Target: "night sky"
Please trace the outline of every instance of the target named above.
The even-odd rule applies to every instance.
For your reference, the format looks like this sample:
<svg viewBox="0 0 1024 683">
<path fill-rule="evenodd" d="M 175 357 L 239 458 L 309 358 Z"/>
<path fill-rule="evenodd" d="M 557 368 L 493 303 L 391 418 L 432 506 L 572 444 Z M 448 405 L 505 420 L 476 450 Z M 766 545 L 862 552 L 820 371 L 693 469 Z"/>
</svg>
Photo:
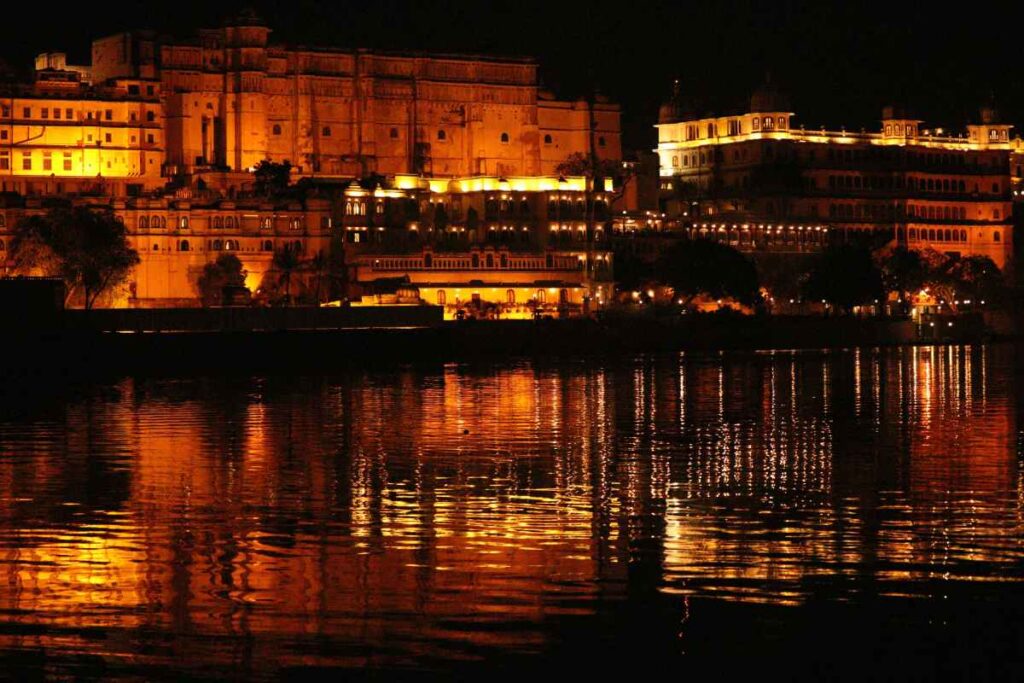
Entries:
<svg viewBox="0 0 1024 683">
<path fill-rule="evenodd" d="M 66 51 L 74 61 L 86 62 L 91 38 L 142 26 L 186 38 L 199 26 L 215 26 L 242 7 L 253 7 L 274 31 L 272 40 L 313 45 L 469 52 L 534 56 L 541 62 L 543 83 L 565 97 L 583 93 L 593 72 L 601 91 L 624 106 L 625 147 L 653 147 L 656 112 L 676 76 L 712 110 L 723 112 L 738 109 L 767 72 L 789 95 L 802 125 L 875 129 L 883 104 L 900 103 L 931 125 L 960 126 L 972 117 L 980 102 L 994 94 L 1006 120 L 1024 126 L 1024 3 L 960 3 L 955 11 L 945 11 L 942 3 L 800 2 L 557 2 L 534 0 L 380 0 L 369 2 L 286 0 L 237 2 L 151 0 L 147 2 L 40 3 L 42 19 L 20 22 L 6 19 L 0 26 L 0 56 L 14 67 L 28 67 L 34 54 L 45 50 Z"/>
</svg>

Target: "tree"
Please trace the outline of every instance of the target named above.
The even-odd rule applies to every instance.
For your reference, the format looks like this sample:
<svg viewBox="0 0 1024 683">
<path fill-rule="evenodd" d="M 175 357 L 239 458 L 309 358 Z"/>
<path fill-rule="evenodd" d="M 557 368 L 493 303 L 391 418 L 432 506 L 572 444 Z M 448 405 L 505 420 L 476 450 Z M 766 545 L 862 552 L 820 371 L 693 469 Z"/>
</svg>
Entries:
<svg viewBox="0 0 1024 683">
<path fill-rule="evenodd" d="M 904 247 L 897 247 L 882 258 L 880 264 L 883 281 L 886 291 L 896 293 L 902 301 L 909 302 L 913 294 L 925 287 L 928 279 L 929 271 L 927 264 L 918 251 L 910 250 Z"/>
<path fill-rule="evenodd" d="M 573 152 L 565 160 L 556 166 L 556 172 L 561 176 L 580 176 L 600 178 L 621 178 L 625 169 L 621 163 L 610 159 L 598 159 L 593 163 L 588 155 L 580 152 Z"/>
<path fill-rule="evenodd" d="M 714 299 L 731 298 L 744 305 L 753 305 L 759 300 L 759 286 L 756 268 L 753 263 L 734 248 L 714 241 L 702 239 L 694 240 L 685 239 L 680 241 L 661 256 L 654 267 L 657 281 L 673 288 L 675 295 L 683 298 L 683 305 L 688 306 L 699 296 L 704 295 Z"/>
<path fill-rule="evenodd" d="M 218 256 L 215 262 L 206 264 L 197 282 L 197 286 L 204 306 L 219 305 L 223 300 L 223 295 L 225 287 L 245 287 L 246 272 L 236 254 L 224 253 Z"/>
<path fill-rule="evenodd" d="M 871 251 L 863 246 L 844 244 L 830 247 L 823 251 L 815 261 L 804 285 L 804 293 L 809 299 L 826 301 L 848 311 L 857 305 L 880 299 L 883 295 L 882 274 L 872 259 Z"/>
<path fill-rule="evenodd" d="M 1009 292 L 1006 281 L 1002 273 L 996 265 L 988 256 L 971 256 L 953 260 L 949 272 L 955 284 L 953 304 L 955 308 L 957 300 L 983 301 L 994 303 L 998 303 L 1005 299 Z"/>
<path fill-rule="evenodd" d="M 15 273 L 43 275 L 62 278 L 67 288 L 67 301 L 72 301 L 80 292 L 85 309 L 91 309 L 101 295 L 123 283 L 140 260 L 138 254 L 129 243 L 125 226 L 108 210 L 97 210 L 86 207 L 66 208 L 54 208 L 44 216 L 33 216 L 19 222 L 15 227 L 11 250 Z"/>
<path fill-rule="evenodd" d="M 255 193 L 268 197 L 284 193 L 289 187 L 292 166 L 289 161 L 279 163 L 268 160 L 262 160 L 253 171 L 255 179 Z"/>
<path fill-rule="evenodd" d="M 274 269 L 279 272 L 279 284 L 283 285 L 285 293 L 285 300 L 287 304 L 291 304 L 291 283 L 292 275 L 299 267 L 301 262 L 299 248 L 292 244 L 287 244 L 282 248 L 278 250 L 274 254 L 272 262 Z"/>
</svg>

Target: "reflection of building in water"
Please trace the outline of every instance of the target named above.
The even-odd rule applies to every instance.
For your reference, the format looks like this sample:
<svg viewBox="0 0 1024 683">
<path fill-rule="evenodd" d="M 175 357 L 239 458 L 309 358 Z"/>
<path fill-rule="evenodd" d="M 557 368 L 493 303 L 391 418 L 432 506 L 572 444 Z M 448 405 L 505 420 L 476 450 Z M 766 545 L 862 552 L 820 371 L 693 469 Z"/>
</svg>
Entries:
<svg viewBox="0 0 1024 683">
<path fill-rule="evenodd" d="M 30 440 L 21 425 L 0 422 L 0 533 L 3 581 L 0 606 L 9 621 L 63 627 L 139 628 L 172 636 L 179 651 L 208 648 L 215 661 L 244 669 L 252 657 L 306 664 L 324 659 L 360 665 L 344 655 L 387 643 L 397 658 L 491 647 L 533 651 L 546 645 L 545 623 L 567 614 L 592 614 L 602 599 L 680 591 L 777 602 L 800 602 L 808 580 L 912 578 L 928 566 L 980 577 L 990 565 L 1015 561 L 1016 522 L 1008 523 L 998 502 L 1019 496 L 1013 438 L 1015 422 L 1009 361 L 992 349 L 924 349 L 698 358 L 651 357 L 610 365 L 511 366 L 476 370 L 454 365 L 324 379 L 125 381 L 112 396 L 83 398 Z M 1 638 L 0 646 L 55 646 L 54 630 Z M 234 651 L 212 644 L 222 635 L 250 637 L 259 647 Z M 326 646 L 303 656 L 295 645 L 310 637 Z M 90 477 L 114 483 L 115 496 L 90 486 Z M 129 646 L 112 636 L 103 647 L 112 655 Z M 95 648 L 65 631 L 58 638 Z"/>
</svg>

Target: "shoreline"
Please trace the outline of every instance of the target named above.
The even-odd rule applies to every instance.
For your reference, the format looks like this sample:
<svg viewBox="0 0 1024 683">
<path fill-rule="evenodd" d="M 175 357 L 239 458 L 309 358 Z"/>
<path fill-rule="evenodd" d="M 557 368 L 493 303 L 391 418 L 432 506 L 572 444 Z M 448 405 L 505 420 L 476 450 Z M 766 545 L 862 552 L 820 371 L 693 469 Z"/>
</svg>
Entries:
<svg viewBox="0 0 1024 683">
<path fill-rule="evenodd" d="M 883 346 L 953 344 L 1015 341 L 1016 335 L 996 335 L 974 325 L 948 329 L 940 338 L 920 339 L 917 325 L 911 321 L 847 318 L 720 317 L 709 316 L 680 321 L 621 317 L 613 320 L 464 321 L 358 326 L 330 329 L 230 329 L 185 331 L 65 329 L 55 328 L 8 335 L 5 342 L 12 360 L 2 374 L 57 374 L 198 372 L 202 373 L 300 371 L 366 366 L 390 366 L 419 363 L 528 358 L 576 358 L 681 352 L 833 350 Z"/>
</svg>

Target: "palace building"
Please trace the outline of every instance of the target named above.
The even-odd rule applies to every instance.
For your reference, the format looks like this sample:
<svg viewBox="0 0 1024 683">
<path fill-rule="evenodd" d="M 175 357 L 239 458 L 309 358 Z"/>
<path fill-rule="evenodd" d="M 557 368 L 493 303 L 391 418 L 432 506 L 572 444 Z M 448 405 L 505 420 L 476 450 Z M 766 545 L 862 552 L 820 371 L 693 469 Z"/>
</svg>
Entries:
<svg viewBox="0 0 1024 683">
<path fill-rule="evenodd" d="M 251 13 L 186 40 L 171 39 L 144 30 L 95 39 L 89 65 L 70 65 L 62 52 L 38 55 L 33 82 L 0 85 L 0 264 L 18 220 L 60 202 L 109 209 L 125 226 L 141 260 L 114 305 L 185 306 L 198 303 L 197 281 L 205 266 L 227 251 L 238 256 L 247 272 L 246 286 L 256 295 L 277 279 L 273 255 L 286 247 L 299 255 L 296 295 L 322 275 L 312 266 L 328 256 L 343 262 L 347 296 L 354 301 L 412 298 L 444 306 L 450 318 L 462 312 L 497 317 L 576 314 L 611 298 L 611 254 L 602 246 L 612 198 L 606 188 L 587 188 L 582 177 L 560 177 L 558 168 L 573 155 L 621 160 L 619 107 L 600 98 L 589 101 L 559 100 L 538 85 L 538 64 L 531 59 L 286 46 L 271 42 L 271 30 Z M 253 170 L 263 160 L 292 163 L 291 181 L 303 180 L 307 189 L 271 200 L 255 192 Z"/>
<path fill-rule="evenodd" d="M 215 193 L 184 190 L 171 194 L 135 197 L 77 196 L 70 202 L 111 211 L 124 225 L 141 261 L 113 305 L 141 307 L 195 306 L 199 301 L 198 279 L 204 267 L 224 252 L 238 256 L 246 272 L 246 287 L 257 295 L 280 280 L 273 264 L 274 254 L 288 247 L 301 261 L 293 276 L 296 296 L 309 295 L 326 273 L 313 265 L 329 255 L 341 261 L 347 296 L 355 301 L 394 300 L 397 288 L 410 293 L 412 300 L 443 306 L 451 319 L 464 309 L 477 316 L 523 318 L 536 314 L 575 315 L 602 305 L 612 297 L 612 256 L 603 230 L 609 218 L 609 195 L 603 191 L 588 193 L 584 177 L 556 177 L 428 179 L 408 174 L 390 177 L 385 184 L 367 188 L 354 181 L 341 187 L 316 185 L 302 199 L 226 198 Z M 39 197 L 5 196 L 0 204 L 0 257 L 7 252 L 13 227 L 25 216 L 45 214 L 52 202 Z"/>
<path fill-rule="evenodd" d="M 271 30 L 250 14 L 216 29 L 203 29 L 191 41 L 166 40 L 150 32 L 123 33 L 93 41 L 91 72 L 94 82 L 139 78 L 160 86 L 165 120 L 167 174 L 189 174 L 209 168 L 243 171 L 266 159 L 292 162 L 306 174 L 364 177 L 369 174 L 415 173 L 434 177 L 550 175 L 570 153 L 594 151 L 600 158 L 621 159 L 618 106 L 605 102 L 559 101 L 539 87 L 535 60 L 475 56 L 288 47 L 271 43 Z"/>
<path fill-rule="evenodd" d="M 915 249 L 930 248 L 949 254 L 989 256 L 1002 269 L 1012 261 L 1013 192 L 1010 157 L 1014 142 L 1010 136 L 1011 126 L 1001 121 L 995 108 L 982 108 L 978 120 L 959 133 L 924 126 L 924 122 L 897 108 L 885 107 L 878 132 L 811 130 L 797 124 L 787 100 L 769 83 L 754 94 L 747 111 L 731 115 L 703 115 L 683 96 L 677 83 L 673 99 L 661 108 L 658 129 L 662 201 L 678 229 L 722 239 L 746 251 L 809 251 L 831 241 L 866 232 L 890 236 L 895 243 Z"/>
</svg>

